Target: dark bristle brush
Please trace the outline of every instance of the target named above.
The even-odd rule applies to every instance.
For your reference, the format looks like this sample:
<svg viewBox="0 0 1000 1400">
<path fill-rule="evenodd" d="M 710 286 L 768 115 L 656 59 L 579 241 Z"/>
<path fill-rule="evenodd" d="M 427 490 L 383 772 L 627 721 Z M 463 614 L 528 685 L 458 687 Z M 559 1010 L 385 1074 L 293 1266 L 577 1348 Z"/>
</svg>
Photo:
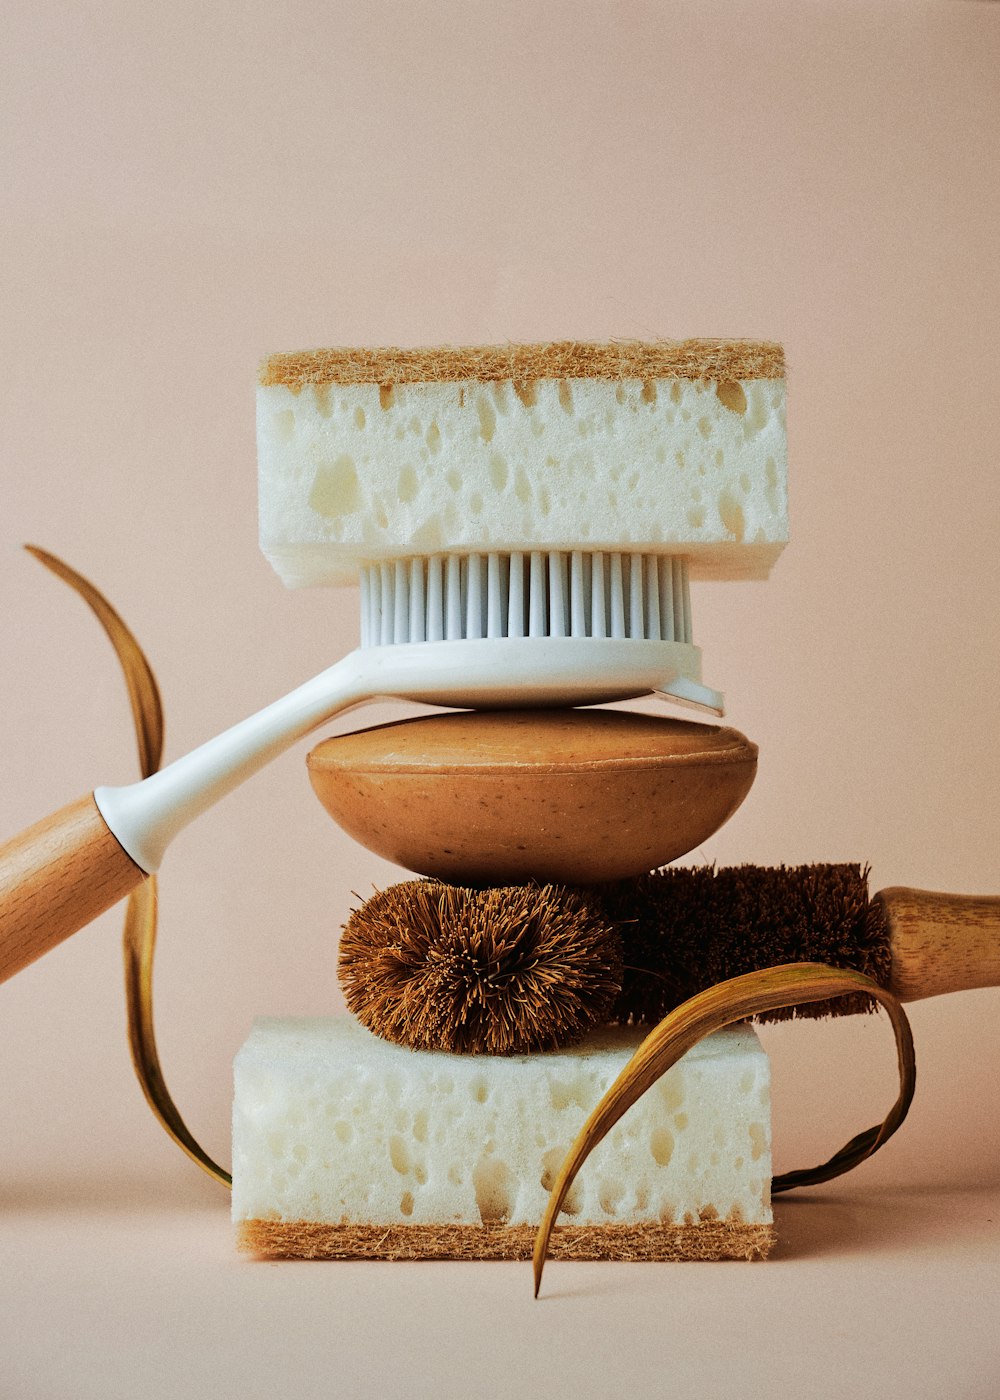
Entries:
<svg viewBox="0 0 1000 1400">
<path fill-rule="evenodd" d="M 551 987 L 574 971 L 573 941 L 565 938 L 567 920 L 580 928 L 575 1036 L 603 1020 L 652 1025 L 699 991 L 746 972 L 784 963 L 807 961 L 863 972 L 904 1001 L 1000 983 L 1000 898 L 933 893 L 895 886 L 869 896 L 867 868 L 852 864 L 816 864 L 793 867 L 670 867 L 641 878 L 604 886 L 542 886 L 536 892 L 534 919 L 525 920 L 525 886 L 469 890 L 431 880 L 405 882 L 381 892 L 351 915 L 341 944 L 340 977 L 349 1008 L 371 1029 L 389 1039 L 430 1047 L 439 1025 L 462 1022 L 462 1050 L 525 1053 L 566 1041 L 567 1025 L 550 1024 L 549 999 L 522 984 L 546 974 Z M 849 1014 L 874 1009 L 870 998 L 858 995 L 768 1012 L 760 1020 Z M 582 974 L 597 951 L 602 953 L 599 997 Z M 557 969 L 545 966 L 556 941 L 547 932 L 550 919 L 559 922 Z M 608 998 L 608 969 L 621 967 L 621 986 L 615 1001 Z"/>
<path fill-rule="evenodd" d="M 795 961 L 812 961 L 863 972 L 905 1002 L 954 991 L 1000 985 L 1000 898 L 963 896 L 892 886 L 869 896 L 867 867 L 854 864 L 813 864 L 790 867 L 665 868 L 648 876 L 594 892 L 607 916 L 622 930 L 625 968 L 622 991 L 614 1013 L 621 1019 L 652 1023 L 695 993 L 717 982 L 764 967 Z M 869 999 L 848 997 L 768 1013 L 763 1019 L 841 1015 L 871 1009 Z"/>
</svg>

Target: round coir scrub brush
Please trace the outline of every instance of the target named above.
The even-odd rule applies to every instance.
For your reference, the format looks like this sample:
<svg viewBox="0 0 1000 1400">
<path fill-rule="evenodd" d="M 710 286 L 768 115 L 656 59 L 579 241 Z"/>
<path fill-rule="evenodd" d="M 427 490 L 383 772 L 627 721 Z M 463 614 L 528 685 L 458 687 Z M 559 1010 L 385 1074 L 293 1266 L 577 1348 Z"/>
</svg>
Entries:
<svg viewBox="0 0 1000 1400">
<path fill-rule="evenodd" d="M 411 881 L 377 893 L 349 917 L 340 942 L 339 977 L 349 1010 L 375 1035 L 411 1048 L 505 1055 L 532 1053 L 569 1045 L 606 1020 L 622 984 L 622 955 L 619 931 L 580 893 L 556 885 L 525 885 L 472 889 L 431 881 Z"/>
</svg>

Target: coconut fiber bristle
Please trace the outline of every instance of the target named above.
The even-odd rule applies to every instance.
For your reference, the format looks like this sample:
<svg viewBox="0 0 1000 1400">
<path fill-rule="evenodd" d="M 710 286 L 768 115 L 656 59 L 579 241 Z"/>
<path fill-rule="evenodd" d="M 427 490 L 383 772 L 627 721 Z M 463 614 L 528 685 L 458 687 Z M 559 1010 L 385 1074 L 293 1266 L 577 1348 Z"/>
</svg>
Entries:
<svg viewBox="0 0 1000 1400">
<path fill-rule="evenodd" d="M 607 918 L 622 930 L 624 971 L 622 990 L 611 1017 L 632 1023 L 656 1023 L 683 1000 L 716 983 L 757 969 L 793 961 L 813 961 L 863 972 L 885 986 L 890 976 L 889 939 L 880 904 L 869 900 L 868 869 L 856 864 L 816 864 L 791 867 L 666 868 L 650 875 L 592 891 Z M 877 1009 L 869 997 L 851 996 L 770 1012 L 755 1018 L 761 1021 L 849 1014 Z"/>
<path fill-rule="evenodd" d="M 262 385 L 350 384 L 373 383 L 384 386 L 411 383 L 511 380 L 521 384 L 552 378 L 644 379 L 677 378 L 722 381 L 785 377 L 784 353 L 781 344 L 748 340 L 692 339 L 682 340 L 587 342 L 569 341 L 481 346 L 441 346 L 406 349 L 393 347 L 340 347 L 271 355 L 260 368 L 259 380 Z"/>
<path fill-rule="evenodd" d="M 679 1004 L 712 985 L 747 972 L 787 962 L 812 961 L 863 972 L 883 986 L 889 981 L 891 954 L 880 903 L 868 900 L 867 869 L 855 864 L 818 864 L 793 867 L 670 868 L 614 885 L 579 887 L 525 885 L 471 890 L 431 880 L 404 882 L 375 895 L 350 917 L 341 942 L 339 974 L 349 1009 L 376 1035 L 416 1048 L 499 1054 L 527 1053 L 571 1044 L 593 1027 L 607 1021 L 654 1025 Z M 858 1013 L 875 1009 L 871 999 L 860 994 L 764 1013 L 759 1021 Z"/>
<path fill-rule="evenodd" d="M 622 983 L 621 937 L 584 893 L 547 885 L 525 885 L 474 890 L 431 881 L 411 881 L 377 893 L 350 916 L 340 941 L 339 976 L 349 1009 L 376 1035 L 412 1048 L 505 1055 L 530 1053 L 572 1044 L 592 1028 L 607 1020 Z"/>
</svg>

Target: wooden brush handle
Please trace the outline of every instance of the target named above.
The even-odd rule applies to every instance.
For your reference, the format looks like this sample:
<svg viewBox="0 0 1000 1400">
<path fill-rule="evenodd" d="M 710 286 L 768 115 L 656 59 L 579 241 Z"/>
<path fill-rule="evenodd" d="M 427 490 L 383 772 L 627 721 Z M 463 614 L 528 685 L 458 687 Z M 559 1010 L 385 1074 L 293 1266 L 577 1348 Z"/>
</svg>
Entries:
<svg viewBox="0 0 1000 1400">
<path fill-rule="evenodd" d="M 966 896 L 922 891 L 904 887 L 888 887 L 873 897 L 884 906 L 892 955 L 890 989 L 904 1002 L 950 992 L 982 987 L 1000 986 L 1000 897 Z"/>
<path fill-rule="evenodd" d="M 0 849 L 0 982 L 4 981 L 124 897 L 146 878 L 145 873 L 134 863 L 108 829 L 91 795 L 87 795 L 13 838 Z"/>
</svg>

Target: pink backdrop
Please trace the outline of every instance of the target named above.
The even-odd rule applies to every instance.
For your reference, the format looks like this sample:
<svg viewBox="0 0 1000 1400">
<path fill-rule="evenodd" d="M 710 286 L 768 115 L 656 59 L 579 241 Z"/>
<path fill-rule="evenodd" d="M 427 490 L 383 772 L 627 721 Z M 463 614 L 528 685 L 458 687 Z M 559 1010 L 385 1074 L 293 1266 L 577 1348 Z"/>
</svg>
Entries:
<svg viewBox="0 0 1000 1400">
<path fill-rule="evenodd" d="M 871 861 L 873 883 L 1000 894 L 997 403 L 1000 6 L 992 4 L 598 3 L 190 3 L 150 6 L 34 0 L 6 19 L 0 336 L 3 348 L 0 830 L 9 834 L 98 783 L 128 781 L 136 771 L 128 710 L 113 655 L 80 603 L 18 548 L 31 540 L 61 555 L 102 587 L 139 634 L 163 686 L 170 758 L 321 669 L 355 645 L 354 594 L 286 593 L 256 549 L 254 369 L 264 353 L 327 344 L 415 344 L 574 337 L 745 336 L 781 339 L 789 361 L 789 453 L 793 541 L 768 584 L 698 586 L 693 609 L 707 680 L 728 692 L 729 721 L 760 744 L 759 780 L 742 810 L 697 856 L 724 862 Z M 158 998 L 161 1051 L 170 1085 L 196 1136 L 227 1162 L 231 1058 L 256 1014 L 337 1010 L 336 940 L 353 898 L 399 874 L 333 828 L 308 789 L 302 745 L 178 839 L 163 868 Z M 131 1078 L 123 1026 L 116 912 L 0 989 L 0 1201 L 57 1213 L 75 1200 L 215 1202 L 215 1194 L 154 1125 Z M 914 1005 L 921 1083 L 909 1124 L 858 1184 L 861 1201 L 901 1188 L 928 1192 L 997 1191 L 1000 1111 L 995 1088 L 1000 990 Z M 890 1032 L 868 1019 L 767 1030 L 774 1065 L 776 1166 L 808 1165 L 883 1113 L 895 1090 Z"/>
</svg>

